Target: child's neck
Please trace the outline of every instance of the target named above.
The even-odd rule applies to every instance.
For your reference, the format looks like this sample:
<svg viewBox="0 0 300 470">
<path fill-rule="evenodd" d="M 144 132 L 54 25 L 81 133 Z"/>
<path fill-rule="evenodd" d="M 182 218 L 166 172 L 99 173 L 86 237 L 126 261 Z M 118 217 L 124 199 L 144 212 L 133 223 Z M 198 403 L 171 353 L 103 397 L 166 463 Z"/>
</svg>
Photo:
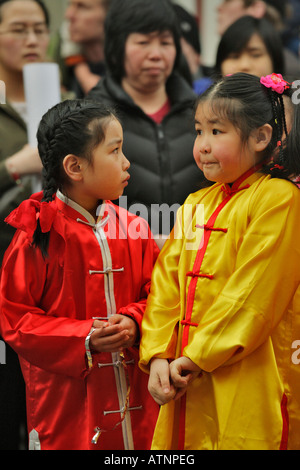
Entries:
<svg viewBox="0 0 300 470">
<path fill-rule="evenodd" d="M 70 188 L 67 191 L 63 191 L 63 193 L 66 197 L 74 202 L 84 209 L 93 217 L 96 222 L 100 214 L 99 206 L 101 206 L 103 202 L 102 200 L 98 200 L 96 201 L 91 199 L 84 195 L 80 196 L 74 191 Z"/>
</svg>

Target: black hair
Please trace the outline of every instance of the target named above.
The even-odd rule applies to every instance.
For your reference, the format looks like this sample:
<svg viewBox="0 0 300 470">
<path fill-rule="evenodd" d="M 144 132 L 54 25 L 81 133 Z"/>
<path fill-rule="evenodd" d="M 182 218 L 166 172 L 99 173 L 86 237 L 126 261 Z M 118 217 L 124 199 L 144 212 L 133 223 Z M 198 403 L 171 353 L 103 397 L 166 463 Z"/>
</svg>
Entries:
<svg viewBox="0 0 300 470">
<path fill-rule="evenodd" d="M 46 25 L 49 27 L 50 25 L 50 18 L 48 10 L 42 0 L 31 0 L 33 1 L 39 5 L 43 12 L 44 13 Z M 2 21 L 1 8 L 4 4 L 15 0 L 0 0 L 0 24 Z"/>
<path fill-rule="evenodd" d="M 225 32 L 222 37 L 218 46 L 215 69 L 216 74 L 221 76 L 221 67 L 223 62 L 232 54 L 240 54 L 246 47 L 251 38 L 254 34 L 258 34 L 264 43 L 272 62 L 273 68 L 272 72 L 279 73 L 283 75 L 285 71 L 283 46 L 280 35 L 269 21 L 263 18 L 259 19 L 251 16 L 243 16 L 243 17 L 234 22 Z"/>
<path fill-rule="evenodd" d="M 37 133 L 38 148 L 40 157 L 43 165 L 43 196 L 42 201 L 51 202 L 57 190 L 63 191 L 68 184 L 68 180 L 63 167 L 63 162 L 65 155 L 72 154 L 88 160 L 92 165 L 92 150 L 105 139 L 105 133 L 106 125 L 113 119 L 118 119 L 113 110 L 105 107 L 99 103 L 86 100 L 75 99 L 61 102 L 50 109 L 42 118 Z M 43 234 L 38 223 L 36 231 L 33 238 L 33 244 L 40 247 L 44 256 L 47 256 L 47 251 L 49 240 L 49 233 Z"/>
<path fill-rule="evenodd" d="M 172 33 L 177 53 L 174 68 L 178 66 L 181 54 L 180 37 L 181 33 L 177 16 L 169 0 L 113 0 L 109 9 L 105 22 L 105 44 L 104 49 L 106 65 L 112 77 L 119 83 L 124 75 L 125 44 L 129 34 L 136 33 L 148 34 L 155 31 L 163 32 L 167 30 Z"/>
<path fill-rule="evenodd" d="M 196 108 L 201 102 L 208 101 L 214 113 L 224 119 L 228 120 L 239 130 L 242 142 L 246 144 L 252 132 L 267 123 L 271 125 L 273 130 L 271 140 L 262 157 L 265 163 L 263 171 L 274 177 L 293 180 L 294 176 L 300 174 L 300 151 L 299 136 L 294 125 L 299 125 L 300 118 L 299 112 L 295 111 L 293 128 L 289 134 L 286 127 L 285 108 L 282 95 L 260 83 L 260 78 L 250 74 L 242 73 L 237 73 L 232 75 L 225 77 L 211 86 L 206 92 L 199 96 L 196 103 Z M 291 97 L 291 91 L 284 93 Z"/>
</svg>

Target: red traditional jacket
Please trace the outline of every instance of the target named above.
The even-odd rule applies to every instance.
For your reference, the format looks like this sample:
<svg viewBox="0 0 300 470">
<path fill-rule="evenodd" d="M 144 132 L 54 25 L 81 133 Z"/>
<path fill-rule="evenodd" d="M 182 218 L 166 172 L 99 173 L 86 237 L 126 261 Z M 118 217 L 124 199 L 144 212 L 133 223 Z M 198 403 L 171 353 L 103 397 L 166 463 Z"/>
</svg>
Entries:
<svg viewBox="0 0 300 470">
<path fill-rule="evenodd" d="M 21 204 L 8 218 L 7 222 L 19 229 L 6 253 L 1 271 L 0 330 L 3 337 L 19 355 L 26 386 L 27 400 L 27 416 L 30 448 L 46 450 L 71 449 L 77 450 L 96 449 L 118 450 L 129 449 L 149 449 L 158 412 L 158 408 L 147 390 L 148 377 L 138 369 L 138 347 L 128 348 L 122 356 L 118 353 L 99 353 L 90 355 L 87 339 L 95 317 L 106 318 L 116 313 L 130 316 L 140 325 L 150 287 L 151 272 L 158 253 L 158 249 L 144 220 L 135 216 L 107 201 L 102 204 L 100 215 L 96 224 L 92 216 L 81 207 L 58 193 L 52 203 L 40 203 L 41 194 L 36 195 Z M 43 232 L 50 230 L 49 256 L 44 259 L 40 249 L 32 247 L 32 237 L 38 218 Z M 93 435 L 100 429 L 98 441 L 92 444 Z"/>
</svg>

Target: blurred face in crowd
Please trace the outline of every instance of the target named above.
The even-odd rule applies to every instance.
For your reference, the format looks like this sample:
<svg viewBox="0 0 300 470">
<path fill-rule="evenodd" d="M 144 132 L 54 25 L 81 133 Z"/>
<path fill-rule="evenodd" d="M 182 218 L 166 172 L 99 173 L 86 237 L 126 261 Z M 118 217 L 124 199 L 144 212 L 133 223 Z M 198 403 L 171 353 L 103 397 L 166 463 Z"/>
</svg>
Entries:
<svg viewBox="0 0 300 470">
<path fill-rule="evenodd" d="M 66 18 L 69 22 L 69 30 L 71 39 L 75 42 L 80 43 L 87 43 L 97 41 L 103 42 L 104 38 L 104 23 L 107 9 L 103 0 L 70 0 L 65 15 Z"/>
<path fill-rule="evenodd" d="M 134 33 L 130 34 L 126 40 L 124 64 L 125 76 L 122 82 L 123 86 L 127 85 L 140 91 L 152 91 L 165 84 L 173 69 L 176 56 L 176 49 L 173 34 L 169 31 L 153 32 L 148 34 Z"/>
<path fill-rule="evenodd" d="M 249 73 L 260 77 L 263 76 L 268 75 L 274 72 L 272 60 L 264 43 L 260 36 L 258 34 L 254 34 L 250 39 L 246 47 L 239 52 L 232 53 L 221 63 L 221 72 L 223 76 L 240 72 Z"/>
<path fill-rule="evenodd" d="M 0 26 L 0 67 L 9 71 L 16 71 L 21 72 L 25 64 L 29 63 L 42 62 L 46 60 L 46 55 L 49 42 L 49 33 L 44 13 L 40 6 L 35 2 L 31 0 L 15 0 L 4 3 L 0 9 L 0 15 L 1 19 Z"/>
<path fill-rule="evenodd" d="M 252 13 L 252 6 L 246 7 L 244 1 L 245 0 L 225 0 L 218 6 L 218 32 L 221 36 L 229 26 L 241 17 Z"/>
</svg>

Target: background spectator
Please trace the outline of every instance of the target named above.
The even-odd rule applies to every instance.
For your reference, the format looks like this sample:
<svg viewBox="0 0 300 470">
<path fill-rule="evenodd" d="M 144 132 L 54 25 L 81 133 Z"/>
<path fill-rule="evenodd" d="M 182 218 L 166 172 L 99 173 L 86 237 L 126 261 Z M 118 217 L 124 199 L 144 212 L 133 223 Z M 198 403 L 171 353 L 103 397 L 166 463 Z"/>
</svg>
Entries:
<svg viewBox="0 0 300 470">
<path fill-rule="evenodd" d="M 224 76 L 239 72 L 244 72 L 259 76 L 259 77 L 273 73 L 285 74 L 283 48 L 281 39 L 279 34 L 270 22 L 264 18 L 258 19 L 251 16 L 243 16 L 230 26 L 226 31 L 222 37 L 218 48 L 216 62 L 216 71 L 218 75 Z"/>
<path fill-rule="evenodd" d="M 114 0 L 107 17 L 105 32 L 105 54 L 107 74 L 89 94 L 88 97 L 117 107 L 121 118 L 124 130 L 124 152 L 131 164 L 131 180 L 124 193 L 127 197 L 128 206 L 138 203 L 144 217 L 148 218 L 154 233 L 168 235 L 174 222 L 173 205 L 181 205 L 188 194 L 198 189 L 201 173 L 197 169 L 193 160 L 193 148 L 194 134 L 192 113 L 195 97 L 192 89 L 182 77 L 176 73 L 181 58 L 180 33 L 176 16 L 171 4 L 166 0 Z M 154 207 L 165 204 L 153 214 Z M 157 222 L 166 221 L 165 228 Z"/>
<path fill-rule="evenodd" d="M 218 32 L 222 35 L 231 24 L 242 16 L 248 15 L 253 16 L 256 18 L 264 18 L 269 20 L 274 26 L 280 34 L 283 34 L 287 10 L 286 0 L 268 0 L 264 1 L 260 0 L 224 0 L 218 8 Z M 299 75 L 300 71 L 300 67 L 298 57 L 285 47 L 284 49 L 285 65 L 286 73 L 289 75 Z"/>
<path fill-rule="evenodd" d="M 67 8 L 65 12 L 65 21 L 62 23 L 59 34 L 55 35 L 52 41 L 49 49 L 49 53 L 54 60 L 59 63 L 62 74 L 62 81 L 67 90 L 73 91 L 79 98 L 84 96 L 99 80 L 105 74 L 104 57 L 104 22 L 110 2 L 110 0 L 70 0 Z"/>
</svg>

